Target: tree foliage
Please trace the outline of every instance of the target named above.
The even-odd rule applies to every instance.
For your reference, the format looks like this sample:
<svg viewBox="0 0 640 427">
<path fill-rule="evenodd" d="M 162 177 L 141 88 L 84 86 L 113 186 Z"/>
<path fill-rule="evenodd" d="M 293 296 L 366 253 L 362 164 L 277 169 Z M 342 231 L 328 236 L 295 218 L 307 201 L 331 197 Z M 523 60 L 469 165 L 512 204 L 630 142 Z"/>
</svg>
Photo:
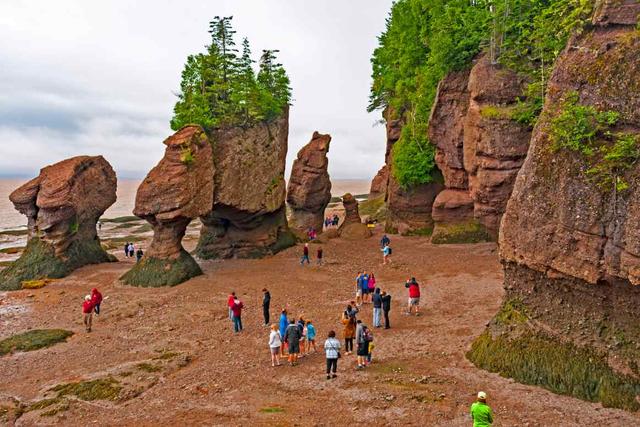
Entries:
<svg viewBox="0 0 640 427">
<path fill-rule="evenodd" d="M 257 76 L 255 71 L 249 41 L 245 38 L 242 44 L 242 53 L 238 52 L 234 38 L 235 32 L 231 25 L 232 17 L 216 17 L 208 24 L 212 42 L 206 48 L 206 52 L 189 56 L 182 72 L 180 90 L 171 123 L 172 129 L 177 130 L 188 124 L 198 124 L 207 129 L 230 126 L 244 126 L 278 117 L 291 100 L 291 92 L 290 81 L 282 65 L 276 59 L 277 50 L 265 50 L 262 55 Z"/>
<path fill-rule="evenodd" d="M 571 33 L 581 28 L 591 14 L 593 6 L 591 0 L 398 0 L 393 6 L 386 23 L 386 29 L 379 37 L 379 45 L 371 59 L 373 74 L 368 110 L 391 108 L 398 116 L 403 116 L 406 124 L 400 140 L 394 145 L 392 172 L 404 187 L 429 182 L 432 175 L 434 148 L 427 140 L 428 121 L 439 81 L 448 73 L 468 67 L 479 52 L 486 51 L 494 62 L 499 62 L 512 69 L 530 75 L 531 85 L 522 98 L 513 116 L 514 120 L 531 125 L 535 122 L 541 110 L 545 87 L 553 64 Z"/>
</svg>

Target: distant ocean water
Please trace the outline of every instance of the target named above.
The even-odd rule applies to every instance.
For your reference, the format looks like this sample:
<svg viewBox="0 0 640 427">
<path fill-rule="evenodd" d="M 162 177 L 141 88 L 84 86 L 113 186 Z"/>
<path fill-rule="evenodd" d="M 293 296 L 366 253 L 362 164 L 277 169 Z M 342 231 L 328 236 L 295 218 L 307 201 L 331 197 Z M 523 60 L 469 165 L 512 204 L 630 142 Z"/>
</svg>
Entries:
<svg viewBox="0 0 640 427">
<path fill-rule="evenodd" d="M 26 227 L 26 218 L 13 208 L 13 204 L 9 201 L 8 197 L 10 193 L 24 183 L 29 179 L 0 179 L 0 230 L 13 229 L 21 227 Z M 112 218 L 131 215 L 135 201 L 135 196 L 140 180 L 118 180 L 117 199 L 116 203 L 107 210 L 104 215 L 105 218 Z M 370 180 L 355 179 L 353 180 L 336 180 L 332 181 L 332 196 L 340 196 L 348 192 L 355 195 L 368 193 L 370 184 Z"/>
</svg>

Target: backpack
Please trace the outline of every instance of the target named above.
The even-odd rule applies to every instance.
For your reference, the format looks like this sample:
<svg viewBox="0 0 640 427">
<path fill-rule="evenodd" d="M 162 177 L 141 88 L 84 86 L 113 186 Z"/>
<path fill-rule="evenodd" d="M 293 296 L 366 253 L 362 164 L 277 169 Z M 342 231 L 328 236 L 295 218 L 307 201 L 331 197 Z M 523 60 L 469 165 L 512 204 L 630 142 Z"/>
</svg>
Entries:
<svg viewBox="0 0 640 427">
<path fill-rule="evenodd" d="M 373 335 L 369 329 L 366 329 L 363 334 L 363 335 L 365 342 L 373 342 Z"/>
<path fill-rule="evenodd" d="M 392 249 L 389 245 L 388 250 L 388 254 L 391 255 L 392 253 Z"/>
</svg>

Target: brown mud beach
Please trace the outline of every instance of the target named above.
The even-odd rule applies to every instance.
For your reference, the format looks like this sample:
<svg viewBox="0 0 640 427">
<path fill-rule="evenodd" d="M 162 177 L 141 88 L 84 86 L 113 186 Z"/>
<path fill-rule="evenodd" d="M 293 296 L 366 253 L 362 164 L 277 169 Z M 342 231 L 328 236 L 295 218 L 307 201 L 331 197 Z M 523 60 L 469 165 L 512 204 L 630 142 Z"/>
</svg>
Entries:
<svg viewBox="0 0 640 427">
<path fill-rule="evenodd" d="M 0 356 L 0 406 L 28 405 L 42 399 L 57 384 L 104 379 L 119 392 L 111 399 L 87 401 L 71 396 L 60 410 L 42 417 L 43 410 L 26 411 L 15 425 L 311 425 L 367 424 L 372 425 L 471 425 L 468 410 L 478 390 L 486 391 L 498 425 L 560 426 L 599 425 L 631 426 L 640 424 L 640 414 L 612 409 L 522 384 L 476 368 L 465 357 L 465 353 L 501 305 L 503 279 L 494 244 L 435 246 L 422 237 L 392 237 L 394 262 L 391 266 L 380 266 L 379 230 L 371 240 L 357 242 L 334 239 L 324 244 L 325 266 L 299 266 L 300 245 L 263 260 L 202 261 L 204 274 L 174 288 L 135 288 L 121 285 L 117 279 L 132 266 L 133 260 L 84 267 L 44 288 L 2 294 L 0 308 L 20 307 L 2 312 L 0 339 L 27 329 L 62 328 L 76 332 L 67 341 L 42 350 Z M 392 294 L 391 330 L 374 329 L 376 346 L 371 367 L 356 372 L 354 355 L 340 358 L 337 379 L 326 381 L 323 352 L 302 358 L 298 366 L 271 367 L 268 346 L 269 329 L 262 325 L 261 289 L 267 287 L 272 294 L 271 319 L 276 323 L 281 307 L 287 306 L 292 317 L 302 314 L 312 320 L 318 332 L 317 341 L 322 345 L 329 330 L 341 331 L 340 315 L 352 297 L 357 269 L 374 271 L 378 285 Z M 90 333 L 85 333 L 79 314 L 82 297 L 95 286 L 107 297 Z M 413 275 L 422 283 L 421 317 L 401 315 L 407 302 L 404 282 Z M 247 307 L 243 313 L 244 332 L 234 336 L 226 305 L 229 292 L 234 289 Z M 363 307 L 360 318 L 371 327 L 371 304 Z M 192 250 L 196 241 L 185 238 L 185 249 Z M 10 420 L 12 411 L 0 414 Z"/>
</svg>

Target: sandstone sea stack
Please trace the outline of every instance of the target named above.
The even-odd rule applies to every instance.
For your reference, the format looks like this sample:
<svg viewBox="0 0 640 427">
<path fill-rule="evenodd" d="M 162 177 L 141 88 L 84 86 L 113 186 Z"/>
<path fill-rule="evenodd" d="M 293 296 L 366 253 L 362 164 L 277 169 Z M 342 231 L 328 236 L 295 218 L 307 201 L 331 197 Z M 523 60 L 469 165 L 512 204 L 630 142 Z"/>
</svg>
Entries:
<svg viewBox="0 0 640 427">
<path fill-rule="evenodd" d="M 328 166 L 328 154 L 331 136 L 314 132 L 311 141 L 301 149 L 293 163 L 290 179 L 288 185 L 287 202 L 291 210 L 291 214 L 289 226 L 303 232 L 312 227 L 321 232 L 323 228 L 324 214 L 326 208 L 331 199 L 331 181 L 327 170 Z"/>
<path fill-rule="evenodd" d="M 432 241 L 436 243 L 460 243 L 496 239 L 501 218 L 504 212 L 518 172 L 527 154 L 530 132 L 527 126 L 514 120 L 517 98 L 522 96 L 527 81 L 521 76 L 499 65 L 491 63 L 486 56 L 481 56 L 470 70 L 449 73 L 439 84 L 429 123 L 429 139 L 436 147 L 436 163 L 443 174 L 446 190 L 440 193 L 433 204 L 432 215 L 436 224 Z"/>
<path fill-rule="evenodd" d="M 148 221 L 153 228 L 154 236 L 144 258 L 121 278 L 125 283 L 137 286 L 174 286 L 202 273 L 201 269 L 189 253 L 184 250 L 181 243 L 188 225 L 192 220 L 210 212 L 214 193 L 214 164 L 211 143 L 201 127 L 193 125 L 184 127 L 163 142 L 166 146 L 164 158 L 152 169 L 138 188 L 134 211 L 135 215 Z"/>
<path fill-rule="evenodd" d="M 115 202 L 117 181 L 115 173 L 109 163 L 101 156 L 78 156 L 60 162 L 42 169 L 39 176 L 20 187 L 9 196 L 18 211 L 26 215 L 28 219 L 29 239 L 26 249 L 20 258 L 9 267 L 0 273 L 0 290 L 14 290 L 21 288 L 21 282 L 45 278 L 61 278 L 80 267 L 89 264 L 113 261 L 114 257 L 107 254 L 101 246 L 96 231 L 96 223 L 105 210 Z"/>
<path fill-rule="evenodd" d="M 210 136 L 214 145 L 215 183 L 216 192 L 210 214 L 201 217 L 203 225 L 196 252 L 202 258 L 244 258 L 259 257 L 277 252 L 296 243 L 295 238 L 288 228 L 286 217 L 285 202 L 286 192 L 284 174 L 288 140 L 288 108 L 280 117 L 272 121 L 258 124 L 246 128 L 240 127 L 213 130 Z"/>
<path fill-rule="evenodd" d="M 595 14 L 592 28 L 571 40 L 557 62 L 549 83 L 544 110 L 534 131 L 528 156 L 519 174 L 502 223 L 500 238 L 500 255 L 504 265 L 506 294 L 502 308 L 485 333 L 474 342 L 469 358 L 478 365 L 522 381 L 610 406 L 640 410 L 640 327 L 640 170 L 640 33 L 636 28 L 640 5 L 638 1 L 603 1 Z M 574 132 L 573 126 L 584 125 L 595 135 L 592 139 L 580 138 L 585 132 Z"/>
<path fill-rule="evenodd" d="M 342 202 L 345 210 L 345 217 L 338 230 L 338 234 L 339 236 L 348 240 L 357 240 L 367 238 L 371 236 L 371 232 L 365 223 L 363 224 L 359 213 L 358 202 L 354 196 L 347 192 L 342 198 Z"/>
</svg>

